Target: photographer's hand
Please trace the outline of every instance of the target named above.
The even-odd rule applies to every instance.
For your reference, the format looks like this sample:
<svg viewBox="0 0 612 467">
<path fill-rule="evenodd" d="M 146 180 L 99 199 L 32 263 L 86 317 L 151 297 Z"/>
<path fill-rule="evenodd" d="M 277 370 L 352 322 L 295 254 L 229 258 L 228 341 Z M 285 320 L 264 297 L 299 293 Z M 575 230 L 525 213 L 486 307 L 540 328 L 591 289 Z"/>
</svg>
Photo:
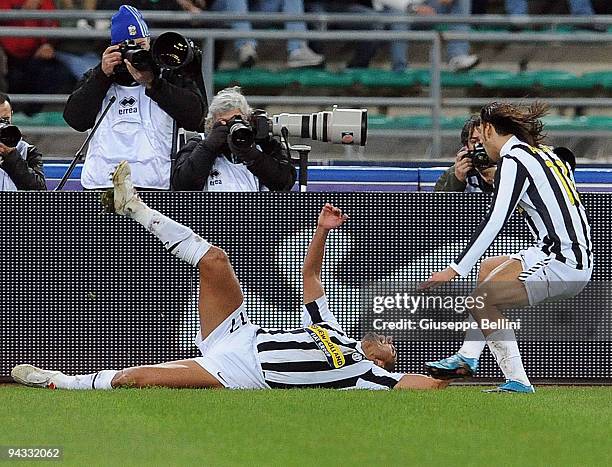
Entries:
<svg viewBox="0 0 612 467">
<path fill-rule="evenodd" d="M 107 48 L 103 53 L 101 62 L 101 66 L 102 70 L 107 77 L 110 77 L 113 73 L 115 66 L 119 65 L 122 61 L 121 54 L 119 51 L 119 45 L 114 45 Z"/>
<path fill-rule="evenodd" d="M 205 139 L 201 144 L 205 145 L 209 150 L 213 151 L 217 154 L 221 153 L 224 147 L 227 142 L 229 134 L 229 128 L 224 121 L 220 121 L 215 124 L 210 132 Z"/>
<path fill-rule="evenodd" d="M 34 54 L 34 58 L 40 59 L 43 60 L 50 60 L 54 58 L 55 54 L 55 50 L 52 45 L 48 43 L 44 43 L 38 48 Z"/>
<path fill-rule="evenodd" d="M 473 168 L 471 160 L 465 156 L 469 153 L 468 152 L 467 148 L 462 148 L 457 154 L 456 158 L 455 167 L 455 175 L 458 180 L 464 183 L 466 182 L 467 176 L 468 174 Z"/>
<path fill-rule="evenodd" d="M 154 75 L 152 71 L 139 71 L 126 59 L 124 61 L 130 74 L 131 74 L 135 81 L 149 89 L 152 87 L 154 79 Z"/>
<path fill-rule="evenodd" d="M 4 144 L 0 142 L 0 157 L 5 156 L 16 150 L 16 148 L 14 147 L 9 147 Z"/>
<path fill-rule="evenodd" d="M 6 156 L 7 156 L 17 149 L 13 147 L 9 147 L 4 144 L 0 142 L 0 168 L 7 159 Z"/>
<path fill-rule="evenodd" d="M 240 147 L 233 144 L 232 139 L 228 134 L 227 141 L 228 145 L 232 154 L 233 154 L 242 162 L 248 165 L 257 159 L 262 156 L 262 152 L 257 149 L 255 143 L 248 147 Z"/>
</svg>

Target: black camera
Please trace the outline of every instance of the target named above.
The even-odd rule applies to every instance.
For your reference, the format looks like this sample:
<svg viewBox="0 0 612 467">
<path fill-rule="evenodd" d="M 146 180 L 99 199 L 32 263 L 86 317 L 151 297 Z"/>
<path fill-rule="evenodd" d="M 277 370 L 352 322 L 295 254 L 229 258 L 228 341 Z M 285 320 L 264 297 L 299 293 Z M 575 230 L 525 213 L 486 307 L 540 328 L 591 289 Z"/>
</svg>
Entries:
<svg viewBox="0 0 612 467">
<path fill-rule="evenodd" d="M 194 44 L 191 40 L 175 32 L 165 32 L 158 37 L 154 42 L 151 48 L 151 55 L 155 62 L 162 68 L 175 70 L 185 67 L 193 62 L 195 55 L 199 53 L 199 49 Z"/>
<path fill-rule="evenodd" d="M 150 51 L 143 49 L 134 40 L 129 40 L 119 44 L 119 51 L 121 54 L 122 60 L 128 60 L 133 67 L 140 71 L 153 71 L 155 67 L 155 63 L 152 55 Z M 113 71 L 116 74 L 128 73 L 127 66 L 123 63 L 116 65 Z"/>
<path fill-rule="evenodd" d="M 0 119 L 0 142 L 5 145 L 12 148 L 17 146 L 22 137 L 21 133 L 17 126 L 13 125 L 6 119 Z"/>
<path fill-rule="evenodd" d="M 486 169 L 495 165 L 490 159 L 485 150 L 484 146 L 481 144 L 476 144 L 473 150 L 469 151 L 464 157 L 470 159 L 474 168 L 478 170 Z"/>
<path fill-rule="evenodd" d="M 229 135 L 232 142 L 235 146 L 242 149 L 246 149 L 252 146 L 255 140 L 255 133 L 249 122 L 244 120 L 239 114 L 231 119 L 227 122 L 229 130 Z"/>
<path fill-rule="evenodd" d="M 228 121 L 229 133 L 233 144 L 238 147 L 245 149 L 250 147 L 256 142 L 262 142 L 270 139 L 271 125 L 271 121 L 268 117 L 265 111 L 256 108 L 253 112 L 249 121 L 245 121 L 240 115 L 234 117 Z"/>
</svg>

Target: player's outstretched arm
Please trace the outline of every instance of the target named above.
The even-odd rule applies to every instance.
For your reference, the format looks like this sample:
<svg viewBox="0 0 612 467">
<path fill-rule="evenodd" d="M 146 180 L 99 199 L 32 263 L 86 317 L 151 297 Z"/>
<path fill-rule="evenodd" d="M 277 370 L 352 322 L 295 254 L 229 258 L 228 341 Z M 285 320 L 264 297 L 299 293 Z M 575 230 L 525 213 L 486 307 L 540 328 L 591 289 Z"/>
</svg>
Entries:
<svg viewBox="0 0 612 467">
<path fill-rule="evenodd" d="M 448 380 L 441 380 L 432 378 L 428 376 L 417 374 L 405 374 L 394 387 L 394 389 L 411 389 L 420 390 L 443 389 L 449 385 L 450 381 Z"/>
<path fill-rule="evenodd" d="M 304 303 L 306 304 L 314 301 L 324 295 L 324 291 L 321 280 L 321 273 L 324 255 L 325 244 L 330 230 L 340 227 L 350 218 L 339 209 L 328 203 L 322 209 L 317 222 L 317 227 L 309 246 L 302 270 L 303 275 Z"/>
</svg>

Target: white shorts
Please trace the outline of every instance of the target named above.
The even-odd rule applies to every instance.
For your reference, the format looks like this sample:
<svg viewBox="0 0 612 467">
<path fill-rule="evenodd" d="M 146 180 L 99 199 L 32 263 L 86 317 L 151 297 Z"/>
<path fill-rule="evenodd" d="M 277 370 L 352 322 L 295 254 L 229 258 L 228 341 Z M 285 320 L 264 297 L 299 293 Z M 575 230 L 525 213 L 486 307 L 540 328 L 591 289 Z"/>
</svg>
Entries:
<svg viewBox="0 0 612 467">
<path fill-rule="evenodd" d="M 225 387 L 233 389 L 254 389 L 269 388 L 264 379 L 260 363 L 257 356 L 256 341 L 256 333 L 259 328 L 251 323 L 247 314 L 244 303 L 229 316 L 206 338 L 202 339 L 200 330 L 196 336 L 194 341 L 203 356 L 193 359 L 202 367 L 221 382 Z"/>
<path fill-rule="evenodd" d="M 547 255 L 539 248 L 534 246 L 510 256 L 511 258 L 521 260 L 523 270 L 518 279 L 524 283 L 527 293 L 530 305 L 535 305 L 542 302 L 559 300 L 573 297 L 580 293 L 589 282 L 592 274 L 592 269 L 579 270 L 559 261 L 552 256 Z"/>
</svg>

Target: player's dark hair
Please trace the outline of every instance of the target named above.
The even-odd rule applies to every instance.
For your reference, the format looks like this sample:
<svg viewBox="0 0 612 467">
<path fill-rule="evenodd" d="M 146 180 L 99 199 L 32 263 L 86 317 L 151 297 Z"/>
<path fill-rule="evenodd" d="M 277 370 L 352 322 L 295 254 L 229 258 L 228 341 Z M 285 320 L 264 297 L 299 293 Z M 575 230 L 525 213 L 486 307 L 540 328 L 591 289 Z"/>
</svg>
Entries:
<svg viewBox="0 0 612 467">
<path fill-rule="evenodd" d="M 377 334 L 372 332 L 368 332 L 362 337 L 361 342 L 367 341 L 372 342 L 378 344 L 380 343 L 380 336 Z M 390 372 L 394 370 L 395 365 L 396 361 L 391 361 L 385 363 L 384 369 Z"/>
<path fill-rule="evenodd" d="M 543 132 L 543 125 L 541 118 L 548 113 L 549 106 L 542 102 L 535 102 L 527 107 L 507 103 L 493 102 L 486 105 L 481 109 L 480 116 L 482 122 L 492 124 L 498 134 L 503 135 L 513 134 L 518 138 L 532 146 L 538 146 L 543 142 L 545 135 Z"/>
<path fill-rule="evenodd" d="M 481 121 L 480 116 L 476 115 L 472 115 L 469 119 L 466 120 L 462 129 L 461 134 L 461 144 L 466 147 L 469 140 L 473 130 L 475 127 L 479 126 Z"/>
<path fill-rule="evenodd" d="M 12 108 L 12 105 L 9 97 L 7 94 L 0 92 L 0 105 L 4 104 L 6 101 Z"/>
</svg>

